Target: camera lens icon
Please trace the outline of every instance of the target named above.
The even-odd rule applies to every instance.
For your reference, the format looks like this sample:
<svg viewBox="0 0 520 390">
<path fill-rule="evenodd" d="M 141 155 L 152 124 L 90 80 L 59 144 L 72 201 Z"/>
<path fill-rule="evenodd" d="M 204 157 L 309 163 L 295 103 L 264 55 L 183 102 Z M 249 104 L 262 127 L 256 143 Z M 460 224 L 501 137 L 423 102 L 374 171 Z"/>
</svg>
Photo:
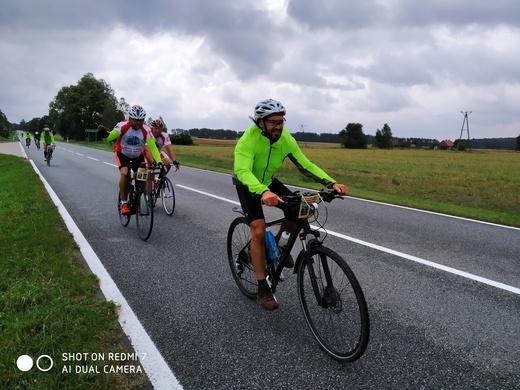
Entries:
<svg viewBox="0 0 520 390">
<path fill-rule="evenodd" d="M 27 355 L 22 355 L 17 358 L 16 365 L 20 371 L 26 372 L 32 369 L 34 362 L 31 356 Z M 53 366 L 53 359 L 48 355 L 40 355 L 36 360 L 36 366 L 40 371 L 45 372 L 50 370 Z"/>
</svg>

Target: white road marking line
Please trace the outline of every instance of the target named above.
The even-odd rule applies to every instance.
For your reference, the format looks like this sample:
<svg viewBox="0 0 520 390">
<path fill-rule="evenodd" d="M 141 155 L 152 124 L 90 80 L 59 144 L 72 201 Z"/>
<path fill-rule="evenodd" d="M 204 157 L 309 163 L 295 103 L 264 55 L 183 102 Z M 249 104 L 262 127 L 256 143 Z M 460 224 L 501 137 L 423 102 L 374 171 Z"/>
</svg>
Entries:
<svg viewBox="0 0 520 390">
<path fill-rule="evenodd" d="M 420 258 L 364 241 L 329 230 L 327 232 L 332 235 L 353 242 L 387 253 L 400 257 L 450 273 L 483 283 L 504 290 L 520 295 L 520 288 L 518 288 L 476 275 L 450 267 L 439 264 Z M 519 228 L 496 224 L 460 217 L 402 206 L 394 205 L 388 205 L 391 206 L 401 208 L 437 215 L 490 225 L 505 228 L 520 230 Z M 221 197 L 202 191 L 178 184 L 176 186 L 230 203 L 238 205 L 241 203 L 225 198 Z M 386 203 L 355 198 L 355 199 L 386 205 Z M 116 166 L 112 164 L 104 163 L 109 165 Z M 318 228 L 316 225 L 312 228 Z"/>
<path fill-rule="evenodd" d="M 69 231 L 73 236 L 79 247 L 82 254 L 90 269 L 100 280 L 100 287 L 106 299 L 114 302 L 120 307 L 119 314 L 119 321 L 122 328 L 125 333 L 129 338 L 134 349 L 139 358 L 141 364 L 154 388 L 159 389 L 163 389 L 182 390 L 182 386 L 172 372 L 166 362 L 113 280 L 110 276 L 92 248 L 79 229 L 55 192 L 42 175 L 32 160 L 30 160 L 33 167 L 39 176 L 66 224 Z"/>
<path fill-rule="evenodd" d="M 339 233 L 327 229 L 328 234 L 365 246 L 393 255 L 409 260 L 428 266 L 469 279 L 476 281 L 504 290 L 520 295 L 520 288 L 515 287 L 498 282 L 450 267 L 435 263 L 431 261 L 384 247 L 361 240 Z M 182 185 L 177 184 L 177 186 L 207 196 L 237 205 L 240 203 L 238 202 L 211 194 Z M 313 229 L 323 230 L 317 226 L 311 225 Z"/>
</svg>

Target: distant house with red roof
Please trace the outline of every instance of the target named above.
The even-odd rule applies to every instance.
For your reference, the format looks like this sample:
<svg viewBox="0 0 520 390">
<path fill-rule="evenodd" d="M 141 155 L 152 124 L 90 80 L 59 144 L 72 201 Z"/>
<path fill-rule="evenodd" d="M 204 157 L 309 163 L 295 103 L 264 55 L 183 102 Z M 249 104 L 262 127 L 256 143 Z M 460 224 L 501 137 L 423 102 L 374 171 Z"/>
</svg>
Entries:
<svg viewBox="0 0 520 390">
<path fill-rule="evenodd" d="M 454 145 L 454 143 L 450 140 L 443 140 L 438 144 L 438 148 L 442 150 L 449 150 L 453 149 Z"/>
</svg>

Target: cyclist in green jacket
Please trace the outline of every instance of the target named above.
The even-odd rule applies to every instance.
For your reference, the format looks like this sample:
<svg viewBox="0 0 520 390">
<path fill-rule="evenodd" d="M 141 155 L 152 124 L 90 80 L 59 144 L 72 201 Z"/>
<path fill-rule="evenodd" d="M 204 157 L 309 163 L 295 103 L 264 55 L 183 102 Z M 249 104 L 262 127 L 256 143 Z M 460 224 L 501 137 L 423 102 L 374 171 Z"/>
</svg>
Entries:
<svg viewBox="0 0 520 390">
<path fill-rule="evenodd" d="M 44 127 L 43 131 L 41 135 L 41 142 L 43 143 L 44 153 L 44 161 L 48 160 L 47 159 L 48 152 L 48 148 L 52 148 L 54 151 L 55 141 L 54 136 L 49 127 Z"/>
<path fill-rule="evenodd" d="M 234 154 L 234 164 L 233 179 L 242 208 L 250 220 L 251 236 L 251 256 L 258 282 L 258 291 L 257 295 L 259 302 L 264 309 L 271 310 L 277 309 L 278 305 L 266 281 L 265 268 L 266 257 L 264 243 L 265 228 L 266 229 L 262 203 L 268 206 L 277 206 L 284 201 L 279 196 L 294 194 L 283 183 L 273 176 L 280 167 L 287 156 L 304 175 L 344 195 L 349 195 L 349 189 L 343 184 L 338 183 L 312 162 L 304 155 L 293 136 L 284 127 L 286 110 L 280 102 L 272 99 L 260 101 L 255 107 L 253 120 L 254 125 L 247 129 L 237 143 Z M 293 234 L 294 226 L 282 226 L 281 231 L 288 230 Z M 287 265 L 292 268 L 295 261 L 289 261 Z"/>
</svg>

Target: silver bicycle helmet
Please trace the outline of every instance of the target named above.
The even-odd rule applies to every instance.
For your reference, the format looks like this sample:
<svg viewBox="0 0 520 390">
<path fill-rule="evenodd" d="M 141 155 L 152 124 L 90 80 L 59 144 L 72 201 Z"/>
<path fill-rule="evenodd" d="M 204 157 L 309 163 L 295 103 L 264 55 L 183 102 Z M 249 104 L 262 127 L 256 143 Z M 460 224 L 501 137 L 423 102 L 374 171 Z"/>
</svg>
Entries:
<svg viewBox="0 0 520 390">
<path fill-rule="evenodd" d="M 156 119 L 151 122 L 150 126 L 154 127 L 163 128 L 163 123 L 161 119 Z"/>
<path fill-rule="evenodd" d="M 259 102 L 255 107 L 254 114 L 254 118 L 255 122 L 270 115 L 278 113 L 286 114 L 285 107 L 279 101 L 272 99 L 267 99 Z"/>
<path fill-rule="evenodd" d="M 143 107 L 142 107 L 139 105 L 136 105 L 132 106 L 128 114 L 130 119 L 143 120 L 146 118 L 146 112 Z"/>
</svg>

